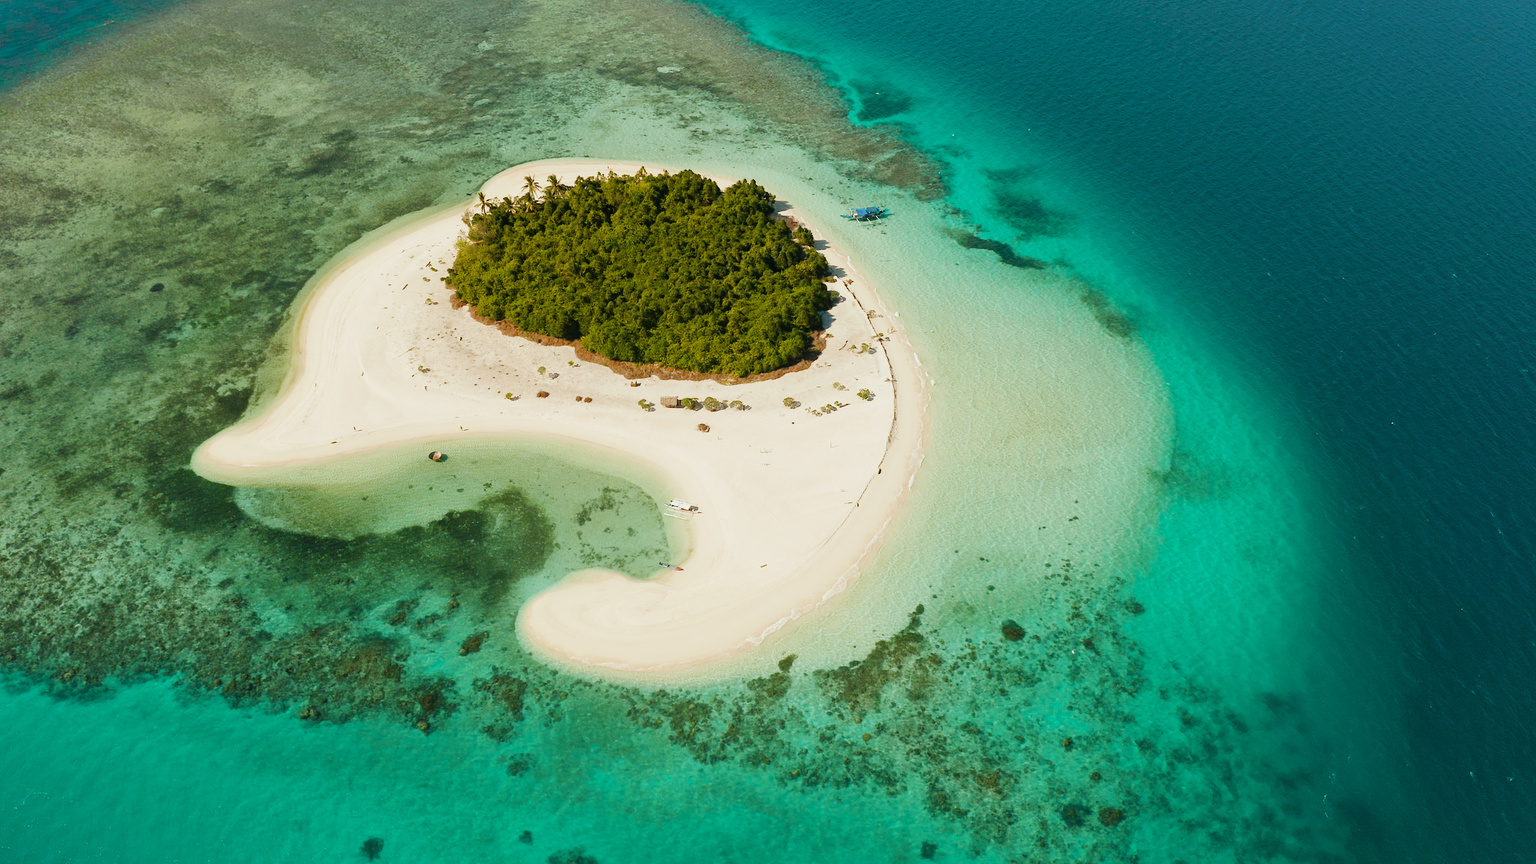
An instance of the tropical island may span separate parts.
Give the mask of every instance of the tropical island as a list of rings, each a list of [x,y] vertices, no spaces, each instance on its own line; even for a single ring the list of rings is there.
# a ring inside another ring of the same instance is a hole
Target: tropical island
[[[202,444],[191,467],[207,479],[238,486],[306,485],[351,455],[398,454],[397,465],[430,484],[442,467],[424,457],[476,441],[528,445],[635,481],[663,508],[674,497],[692,505],[672,565],[640,578],[601,568],[574,572],[506,613],[522,644],[551,663],[590,674],[667,679],[714,675],[727,658],[756,663],[751,649],[836,596],[862,572],[895,516],[922,459],[926,379],[896,318],[848,256],[814,238],[816,218],[773,198],[755,183],[685,172],[650,175],[640,165],[592,160],[554,160],[512,168],[489,181],[476,201],[403,217],[356,242],[318,273],[292,308],[290,328],[264,376],[281,384],[238,423]],[[725,372],[666,378],[585,361],[575,345],[507,334],[511,323],[595,341],[614,353]],[[528,177],[553,175],[534,207]],[[774,365],[779,371],[742,380],[734,374]],[[834,278],[842,301],[832,305],[823,273]],[[803,360],[813,329],[824,350]]]
[[[825,283],[831,270],[808,229],[774,218],[774,197],[753,180],[741,180],[726,188],[692,171],[652,175],[641,168],[635,174],[577,178],[571,186],[552,176],[539,197],[536,179],[525,176],[524,194],[492,202],[481,197],[480,212],[466,216],[468,231],[446,280],[460,298],[488,320],[506,320],[521,330],[581,343],[589,350],[613,360],[740,377],[772,371],[800,360],[809,349],[834,298]]]

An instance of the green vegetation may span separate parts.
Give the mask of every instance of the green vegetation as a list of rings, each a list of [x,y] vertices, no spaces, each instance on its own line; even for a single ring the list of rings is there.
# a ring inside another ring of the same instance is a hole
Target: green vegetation
[[[653,176],[642,171],[632,176],[580,177],[570,189],[548,184],[541,199],[531,178],[522,196],[498,201],[481,200],[482,211],[465,218],[470,228],[446,281],[485,318],[509,321],[520,329],[564,339],[580,339],[586,348],[615,360],[739,376],[770,371],[799,361],[811,347],[821,311],[831,308],[833,296],[824,283],[829,271],[825,258],[798,242],[784,222],[772,218],[774,197],[752,180],[741,181],[725,189],[691,171]]]
[[[866,401],[872,401],[874,398],[874,393],[870,390],[866,388],[857,392],[858,397]]]

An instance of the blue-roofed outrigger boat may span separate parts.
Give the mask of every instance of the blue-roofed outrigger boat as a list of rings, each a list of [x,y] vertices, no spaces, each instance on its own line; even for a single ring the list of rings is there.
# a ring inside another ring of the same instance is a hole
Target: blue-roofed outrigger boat
[[[841,214],[843,218],[862,222],[877,221],[887,216],[891,213],[887,208],[878,206],[856,208],[851,213]]]

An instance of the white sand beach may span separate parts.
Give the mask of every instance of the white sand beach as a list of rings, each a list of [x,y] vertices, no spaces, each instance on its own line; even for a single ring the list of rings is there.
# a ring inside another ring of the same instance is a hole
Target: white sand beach
[[[679,570],[661,570],[647,581],[606,570],[582,570],[533,598],[518,612],[517,631],[527,648],[556,665],[619,675],[694,670],[747,650],[838,593],[860,574],[906,494],[923,457],[925,378],[901,323],[851,261],[831,248],[821,249],[840,277],[834,288],[846,298],[833,309],[825,351],[810,368],[747,385],[642,378],[638,386],[603,365],[579,361],[573,348],[545,346],[503,334],[450,304],[451,291],[440,281],[452,261],[466,205],[386,227],[357,243],[320,273],[296,310],[288,373],[278,393],[249,417],[204,443],[193,456],[193,468],[206,479],[253,487],[345,454],[455,436],[518,435],[579,441],[611,452],[664,478],[665,494],[685,499],[699,509],[686,523],[691,549]],[[520,193],[524,176],[559,176],[564,183],[600,172],[633,173],[641,164],[586,159],[533,162],[506,170],[483,187],[489,199]],[[740,400],[752,410],[695,411],[660,407],[664,396]],[[791,209],[783,210],[823,237],[817,218]],[[830,402],[847,406],[819,417],[810,412]],[[657,404],[651,412],[637,406],[641,398]],[[678,168],[646,163],[652,173]],[[737,179],[710,175],[724,187]]]

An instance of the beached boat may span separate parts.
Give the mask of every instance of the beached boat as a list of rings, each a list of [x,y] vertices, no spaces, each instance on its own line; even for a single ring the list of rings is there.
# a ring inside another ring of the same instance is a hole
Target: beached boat
[[[890,212],[887,208],[878,206],[856,208],[851,213],[841,214],[843,218],[863,222],[879,220],[888,216]]]
[[[681,499],[673,498],[664,506],[663,511],[664,515],[687,519],[692,517],[698,511],[698,507],[691,503]]]

